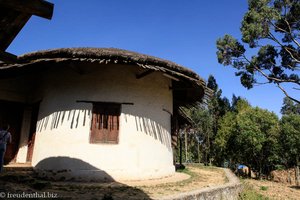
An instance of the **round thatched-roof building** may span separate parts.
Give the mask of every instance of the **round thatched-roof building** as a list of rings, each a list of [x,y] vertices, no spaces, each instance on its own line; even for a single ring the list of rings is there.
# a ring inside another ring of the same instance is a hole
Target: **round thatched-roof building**
[[[179,107],[193,104],[202,99],[205,91],[205,82],[195,73],[188,69],[169,61],[146,55],[124,50],[109,48],[64,48],[30,53],[18,57],[18,63],[8,64],[0,63],[0,107],[6,108],[0,114],[0,121],[5,119],[13,126],[12,130],[14,142],[10,149],[11,154],[6,157],[6,161],[23,162],[31,162],[35,169],[44,175],[54,178],[98,179],[132,180],[158,178],[170,175],[175,171],[173,163],[173,149],[172,138],[175,139],[179,121],[178,112]]]

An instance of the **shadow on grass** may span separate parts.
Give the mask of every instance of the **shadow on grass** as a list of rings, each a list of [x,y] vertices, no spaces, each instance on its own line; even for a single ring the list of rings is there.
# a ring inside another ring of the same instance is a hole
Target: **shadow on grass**
[[[37,193],[41,194],[50,192],[57,195],[56,199],[75,199],[108,200],[128,199],[131,200],[146,200],[151,199],[145,192],[135,187],[133,187],[117,182],[108,174],[102,170],[100,175],[105,175],[105,181],[84,181],[62,180],[63,179],[56,180],[46,177],[41,177],[36,173],[32,171],[24,171],[16,169],[11,169],[1,174],[0,175],[0,192],[4,192],[6,194],[21,194],[23,193],[28,194]],[[95,167],[78,159],[60,157],[58,158],[52,158],[52,161],[60,161],[55,164],[70,162],[72,164],[76,164],[75,168],[87,169],[91,168],[95,171]],[[49,159],[39,164],[51,164]],[[48,170],[50,169],[48,165]]]
[[[300,186],[288,186],[293,189],[300,190]]]

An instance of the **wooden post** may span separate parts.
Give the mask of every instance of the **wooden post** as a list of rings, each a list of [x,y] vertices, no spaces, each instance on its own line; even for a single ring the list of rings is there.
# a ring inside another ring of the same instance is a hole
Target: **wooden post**
[[[182,166],[182,139],[180,133],[179,134],[179,140],[180,154],[180,166]]]
[[[198,143],[197,147],[198,155],[198,162],[200,163],[201,162],[200,153],[200,144],[197,138],[197,143]]]
[[[295,175],[295,180],[297,188],[298,187],[300,186],[300,182],[299,171],[299,159],[297,155],[296,160]]]
[[[185,161],[186,163],[188,159],[188,155],[186,154],[188,154],[188,150],[187,137],[187,131],[185,128]]]

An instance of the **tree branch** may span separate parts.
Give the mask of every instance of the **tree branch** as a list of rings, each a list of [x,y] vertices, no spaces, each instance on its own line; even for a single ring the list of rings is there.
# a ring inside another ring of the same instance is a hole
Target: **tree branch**
[[[285,51],[289,53],[289,55],[293,58],[295,62],[300,63],[300,61],[294,57],[294,55],[288,50],[289,49],[285,47],[287,46],[285,46],[279,42],[275,36],[271,33],[269,32],[268,34],[270,38],[268,38],[274,41],[282,47]]]
[[[287,97],[297,103],[300,104],[300,101],[288,95],[288,94],[284,88],[278,83],[276,83],[278,87],[285,95]]]
[[[261,82],[263,83],[255,82],[257,83],[253,85],[255,86],[258,85],[262,85],[269,84],[269,82]]]
[[[255,66],[253,66],[255,70],[262,74],[265,78],[271,81],[273,81],[277,83],[293,83],[299,85],[300,85],[300,82],[290,79],[285,79],[287,80],[277,78],[275,77],[271,77],[265,73],[261,69],[254,65]],[[252,62],[248,60],[244,54],[243,56],[245,60],[247,60],[248,63],[250,63]],[[271,70],[270,73],[272,73]]]
[[[289,31],[288,32],[291,37],[291,38],[295,44],[299,47],[300,47],[300,45],[298,41],[296,40],[295,39],[292,34],[291,28],[289,23],[286,19],[285,17],[284,20],[287,25],[289,29]]]
[[[289,30],[288,31],[277,26],[271,21],[270,20],[270,24],[274,27],[274,31],[277,30],[279,30],[287,34],[289,34],[289,35],[294,43],[299,47],[300,47],[300,43],[293,37],[290,25],[286,19],[284,19],[285,22],[288,27]],[[273,37],[275,38],[274,35]]]
[[[274,28],[275,31],[276,29],[286,33],[290,33],[284,29],[281,28],[277,26],[272,22],[270,20],[270,23]]]

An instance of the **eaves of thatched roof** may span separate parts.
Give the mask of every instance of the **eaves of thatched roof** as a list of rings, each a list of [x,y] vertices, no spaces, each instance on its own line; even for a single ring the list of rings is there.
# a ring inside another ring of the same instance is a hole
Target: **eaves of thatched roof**
[[[101,65],[106,64],[116,64],[135,65],[150,71],[158,71],[175,78],[179,82],[184,82],[188,84],[188,89],[198,90],[202,94],[196,95],[198,100],[202,100],[205,90],[205,81],[194,72],[182,66],[170,61],[147,55],[138,53],[131,51],[113,48],[62,48],[60,49],[56,49],[40,51],[25,54],[18,57],[17,63],[10,64],[4,63],[0,63],[0,78],[7,75],[11,76],[26,71],[34,72],[34,70],[43,70],[44,66],[51,64],[51,66],[56,63],[66,63],[71,62],[73,63],[88,62]],[[177,83],[177,88],[182,88],[182,85]],[[189,92],[192,97],[194,92]],[[179,97],[182,94],[178,94]]]
[[[104,64],[114,63],[117,64],[132,64],[137,65],[146,69],[151,69],[157,71],[161,71],[171,75],[182,77],[198,83],[200,85],[204,83],[203,79],[199,77],[196,73],[188,69],[173,62],[155,57],[126,50],[119,49],[113,48],[62,48],[60,49],[46,50],[29,53],[22,55],[18,57],[18,63],[10,64],[0,63],[0,70],[7,70],[15,68],[19,68],[28,67],[34,64],[43,63],[53,61],[57,63],[61,62],[70,61],[83,61]]]

